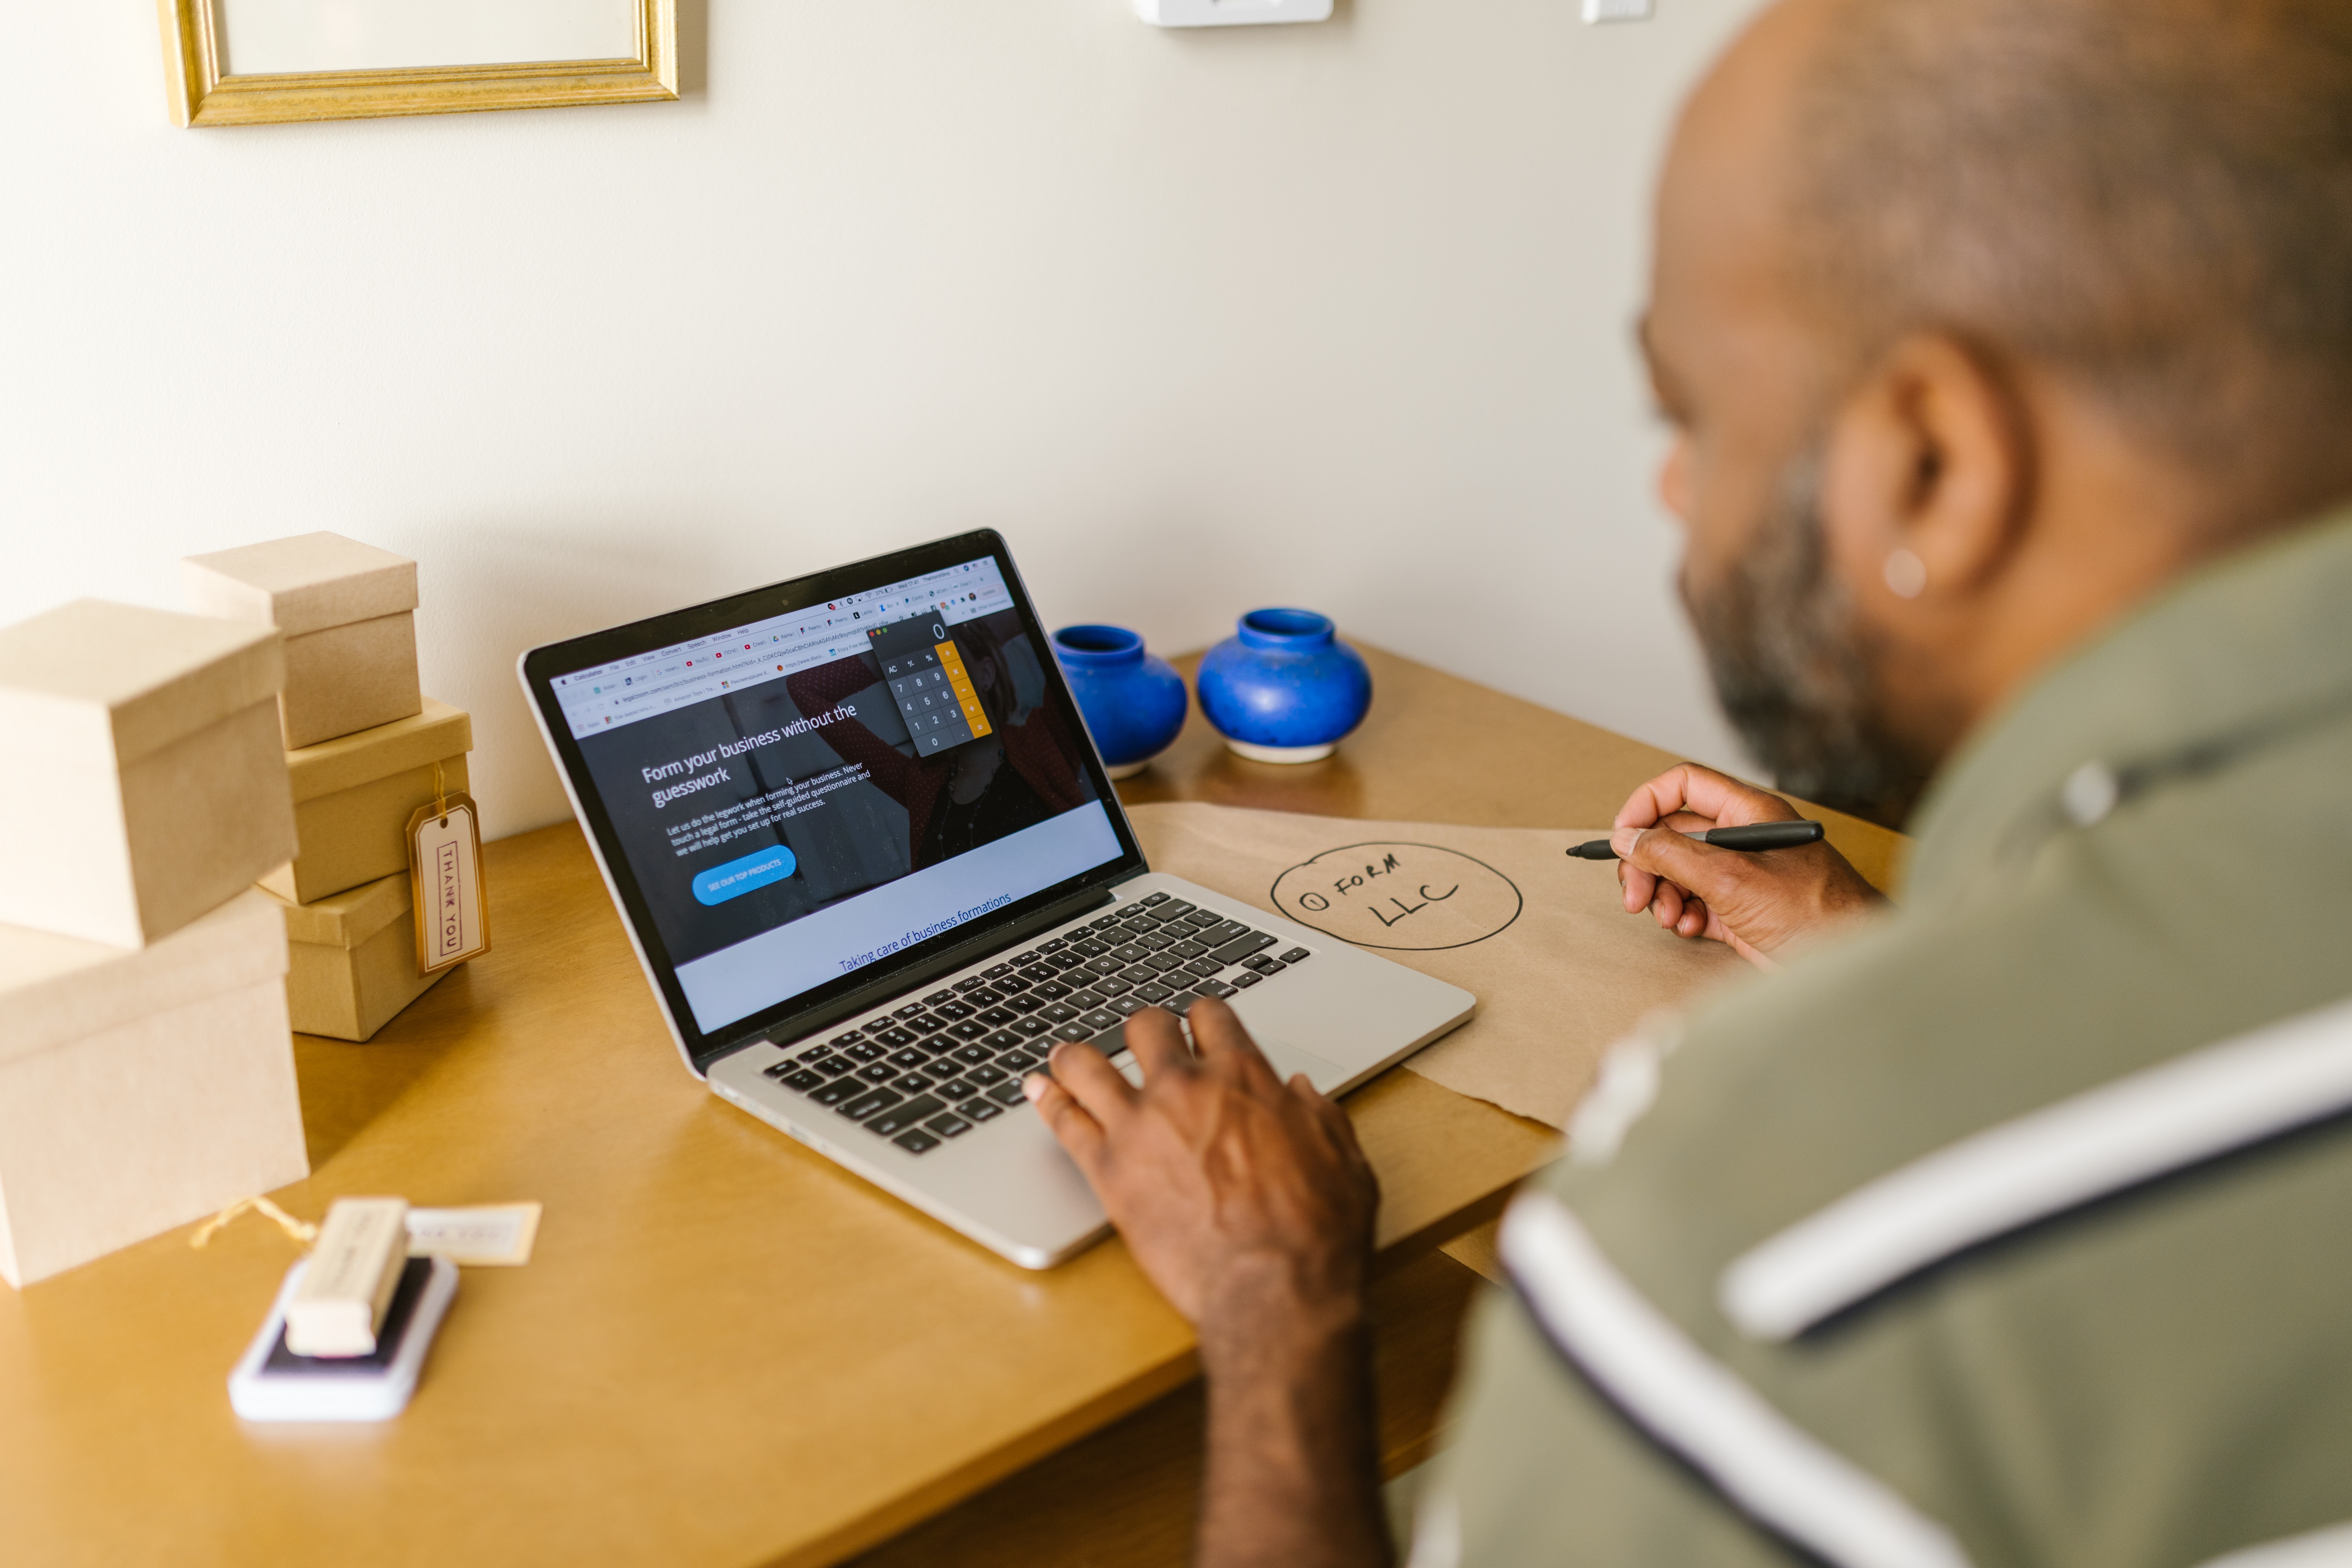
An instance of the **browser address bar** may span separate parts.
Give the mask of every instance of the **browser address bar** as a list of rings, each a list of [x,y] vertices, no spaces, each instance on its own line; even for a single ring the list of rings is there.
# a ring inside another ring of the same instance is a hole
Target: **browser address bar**
[[[696,676],[681,675],[657,685],[651,685],[625,693],[620,700],[624,705],[636,705],[648,699],[664,697],[688,688],[703,688],[723,678],[717,673],[721,667],[714,661],[713,668],[704,674]],[[779,656],[787,662],[812,648],[821,646],[838,646],[853,637],[862,649],[867,638],[861,629],[845,637],[836,628],[829,635],[818,634],[805,637],[793,644],[779,646],[766,651],[766,655]]]
[[[612,700],[618,708],[642,706],[646,700],[682,700],[687,695],[699,695],[723,679],[736,685],[740,680],[732,675],[722,677],[719,671],[727,668],[717,660],[728,649],[715,651],[710,670],[695,675],[679,674],[668,679],[616,694]],[[861,652],[867,643],[866,627],[843,628],[837,626],[810,633],[789,644],[781,644],[764,650],[754,648],[738,654],[739,661],[757,651],[762,658],[789,663],[814,648],[855,644]],[[992,590],[981,595],[987,602],[975,606],[982,615],[987,613],[1000,602],[1010,603],[1009,595]],[[761,672],[767,679],[786,672]]]

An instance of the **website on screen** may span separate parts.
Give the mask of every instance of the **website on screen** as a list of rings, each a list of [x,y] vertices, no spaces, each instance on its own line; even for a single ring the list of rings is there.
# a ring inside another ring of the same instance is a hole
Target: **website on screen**
[[[1081,762],[1086,745],[1045,700],[1045,654],[1026,634],[993,559],[985,559],[559,678],[554,691],[701,1029],[717,1029],[1118,858],[1118,837]]]

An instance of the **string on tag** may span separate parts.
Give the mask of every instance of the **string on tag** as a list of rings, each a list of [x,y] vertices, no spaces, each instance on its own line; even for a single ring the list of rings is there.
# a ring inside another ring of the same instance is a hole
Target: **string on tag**
[[[239,1200],[225,1208],[198,1227],[191,1237],[191,1247],[202,1249],[216,1231],[247,1211],[258,1212],[276,1223],[298,1244],[308,1246],[318,1236],[318,1226],[291,1215],[266,1196],[256,1195]]]
[[[436,795],[436,812],[439,820],[438,825],[444,827],[447,825],[448,811],[446,793],[443,763],[437,758],[434,763]]]

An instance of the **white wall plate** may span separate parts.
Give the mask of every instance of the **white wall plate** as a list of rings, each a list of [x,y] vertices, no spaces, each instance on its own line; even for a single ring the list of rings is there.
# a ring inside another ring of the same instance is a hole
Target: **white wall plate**
[[[1317,22],[1330,18],[1334,0],[1134,0],[1135,9],[1141,19],[1157,26],[1176,27]]]

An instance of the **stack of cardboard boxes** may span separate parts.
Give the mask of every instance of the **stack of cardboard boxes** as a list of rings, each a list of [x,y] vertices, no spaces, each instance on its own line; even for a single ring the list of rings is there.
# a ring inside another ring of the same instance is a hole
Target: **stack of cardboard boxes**
[[[467,787],[470,716],[420,693],[413,615],[418,602],[415,564],[402,557],[325,531],[188,559],[184,564],[186,603],[200,613],[278,629],[285,640],[285,679],[278,715],[299,850],[258,880],[280,910],[291,948],[287,989],[295,1030],[362,1041],[442,976],[419,973],[406,829],[417,808]]]
[[[276,629],[85,600],[0,631],[0,1275],[19,1287],[309,1173],[283,986],[289,958],[283,918],[253,881],[287,859],[294,846],[294,810],[279,751],[277,710],[285,659]]]
[[[309,1174],[290,1029],[363,1040],[439,976],[420,976],[404,829],[418,806],[467,787],[467,714],[420,696],[413,626],[414,563],[324,532],[188,561],[189,615],[83,600],[0,632],[0,1277],[19,1287]]]

